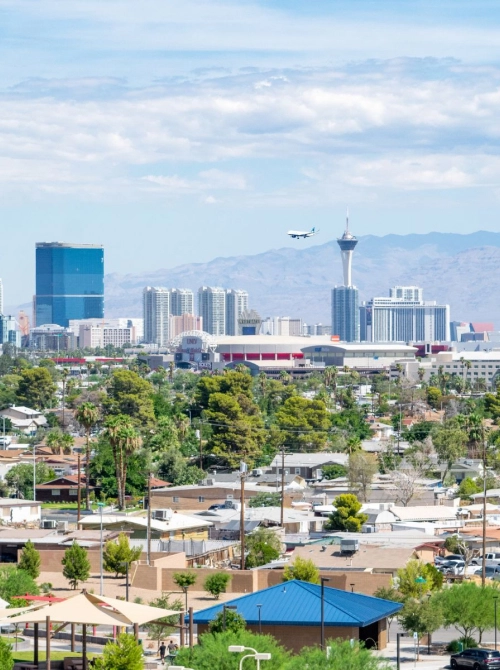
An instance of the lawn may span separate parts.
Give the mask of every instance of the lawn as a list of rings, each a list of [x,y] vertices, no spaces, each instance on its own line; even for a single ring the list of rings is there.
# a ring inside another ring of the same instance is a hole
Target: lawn
[[[19,652],[15,652],[13,649],[12,653],[14,662],[33,662],[33,650]],[[51,660],[55,661],[62,660],[67,657],[80,657],[82,656],[81,652],[59,651],[51,651]],[[46,655],[45,651],[39,650],[39,661],[46,661]],[[88,660],[98,655],[97,654],[91,653],[87,653]]]
[[[55,502],[45,502],[41,504],[41,509],[47,509],[70,510],[77,510],[77,503],[63,502],[59,503]],[[85,509],[85,503],[82,499],[82,504],[81,506],[82,510]],[[92,509],[97,509],[95,503],[92,504]]]

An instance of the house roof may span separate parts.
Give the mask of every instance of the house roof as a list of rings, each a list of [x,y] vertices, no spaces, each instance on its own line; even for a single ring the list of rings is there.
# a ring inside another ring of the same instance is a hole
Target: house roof
[[[167,532],[175,530],[180,530],[213,526],[212,522],[201,518],[198,516],[190,516],[175,512],[168,521],[160,521],[156,519],[151,519],[151,529],[163,532]],[[110,529],[114,528],[119,529],[123,527],[130,526],[138,528],[147,528],[147,518],[143,517],[122,515],[103,514],[103,527]],[[79,519],[78,524],[82,526],[100,526],[100,515],[94,514]]]
[[[457,518],[457,508],[440,505],[429,505],[427,506],[401,507],[394,506],[389,509],[400,521],[427,521],[455,519]]]
[[[294,549],[291,560],[298,556],[304,559],[310,559],[320,568],[344,570],[348,567],[352,569],[364,570],[381,569],[393,571],[404,567],[414,554],[414,547],[399,547],[384,545],[379,546],[373,545],[360,544],[359,550],[350,556],[342,555],[339,544],[331,545],[312,544],[314,545],[299,546]]]
[[[319,467],[326,464],[339,464],[343,465],[347,464],[348,458],[348,454],[331,452],[333,453],[321,452],[323,453],[305,453],[289,454],[285,455],[285,467]],[[281,468],[282,464],[282,457],[278,455],[274,459],[271,465],[274,468]]]
[[[258,614],[261,609],[261,621],[263,625],[321,626],[321,587],[316,584],[296,580],[287,582],[228,601],[224,604],[237,606],[237,612],[250,624],[259,624]],[[363,627],[392,615],[402,609],[400,604],[361,594],[325,587],[324,592],[324,621],[326,626],[351,627]],[[194,613],[194,624],[210,623],[222,609],[224,605],[220,604]]]
[[[151,477],[150,484],[151,484],[151,488],[157,488],[168,487],[172,484],[170,483],[165,481],[157,478],[155,477]]]

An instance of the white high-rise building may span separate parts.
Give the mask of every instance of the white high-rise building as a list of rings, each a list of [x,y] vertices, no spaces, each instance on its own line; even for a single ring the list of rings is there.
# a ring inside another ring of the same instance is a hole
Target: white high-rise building
[[[201,286],[198,291],[198,314],[203,318],[203,327],[205,331],[213,335],[225,335],[226,331],[226,292],[225,288]]]
[[[243,290],[227,289],[226,294],[226,320],[225,327],[226,335],[238,335],[239,331],[238,320],[242,313],[248,310],[248,292]]]
[[[192,289],[172,288],[170,291],[170,312],[172,316],[181,316],[184,314],[189,314],[194,315],[194,295]]]
[[[450,309],[448,305],[437,305],[435,301],[424,301],[422,288],[413,287],[395,287],[391,289],[389,297],[376,297],[366,302],[359,308],[361,331],[361,340],[371,342],[419,342],[450,341]]]
[[[147,343],[157,344],[159,346],[165,346],[168,342],[170,338],[169,328],[170,306],[170,291],[162,287],[148,287],[144,287],[143,294],[144,341]]]

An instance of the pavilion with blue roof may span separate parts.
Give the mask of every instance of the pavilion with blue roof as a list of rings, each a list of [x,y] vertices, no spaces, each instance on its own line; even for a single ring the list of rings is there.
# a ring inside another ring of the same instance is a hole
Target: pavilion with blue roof
[[[228,601],[225,605],[235,606],[238,613],[246,620],[248,630],[258,633],[260,629],[263,634],[271,634],[286,647],[295,651],[320,643],[321,609],[321,586],[307,582],[292,580]],[[401,604],[358,593],[353,593],[324,586],[324,609],[325,639],[340,638],[362,640],[366,645],[383,649],[387,643],[387,618],[401,610]],[[195,613],[194,620],[200,634],[206,631],[210,622],[224,609],[222,603]]]

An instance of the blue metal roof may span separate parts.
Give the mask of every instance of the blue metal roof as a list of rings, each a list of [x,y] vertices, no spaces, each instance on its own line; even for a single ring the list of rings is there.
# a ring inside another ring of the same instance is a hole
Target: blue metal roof
[[[306,582],[293,580],[226,602],[225,605],[233,605],[237,607],[237,612],[242,615],[248,624],[258,624],[259,618],[257,604],[262,605],[261,610],[262,625],[320,626],[321,606],[321,586]],[[353,593],[331,588],[325,586],[324,601],[325,626],[344,626],[363,627],[396,613],[402,608],[401,604],[357,593]],[[194,613],[194,624],[206,624],[213,620],[222,609],[223,604],[217,605]]]

